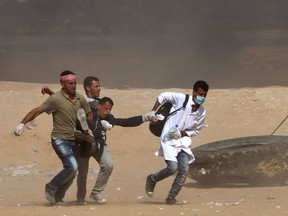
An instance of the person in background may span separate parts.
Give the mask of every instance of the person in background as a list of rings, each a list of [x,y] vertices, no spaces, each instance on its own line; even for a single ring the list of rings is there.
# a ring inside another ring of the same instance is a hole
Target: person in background
[[[63,71],[60,75],[61,90],[56,92],[38,107],[32,109],[14,129],[14,133],[16,136],[20,136],[24,129],[24,125],[31,121],[44,112],[48,114],[52,114],[53,120],[53,128],[51,134],[51,142],[54,150],[63,164],[63,168],[50,182],[46,184],[45,191],[46,199],[53,205],[57,203],[62,202],[66,192],[71,185],[76,175],[78,167],[76,159],[73,151],[75,143],[74,128],[75,130],[77,116],[77,112],[81,107],[90,120],[92,117],[91,109],[84,96],[76,92],[76,74],[70,71]]]
[[[156,183],[172,175],[177,172],[176,176],[165,201],[167,205],[181,204],[184,202],[177,201],[176,198],[186,180],[188,174],[189,166],[195,159],[191,149],[192,142],[191,137],[198,135],[204,123],[206,112],[202,104],[204,103],[209,89],[209,85],[205,81],[199,80],[193,86],[192,96],[189,97],[188,102],[185,108],[181,109],[174,114],[168,117],[161,134],[160,139],[160,149],[156,152],[156,156],[160,156],[163,157],[166,163],[166,167],[157,172],[147,176],[145,190],[149,197],[153,197]],[[182,106],[185,99],[185,94],[170,92],[163,92],[158,97],[151,111],[156,111],[160,105],[166,102],[172,103],[172,107],[170,113]],[[155,118],[151,121],[155,122],[159,119]]]

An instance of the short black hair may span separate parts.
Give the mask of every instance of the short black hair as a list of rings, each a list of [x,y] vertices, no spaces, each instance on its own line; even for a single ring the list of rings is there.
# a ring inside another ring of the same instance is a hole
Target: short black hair
[[[114,104],[113,100],[111,98],[107,97],[104,97],[99,100],[99,104],[102,105],[107,102],[113,106]]]
[[[208,92],[209,88],[209,86],[205,81],[201,80],[200,80],[196,82],[195,83],[193,86],[193,90],[196,91],[200,88],[207,92]]]
[[[83,87],[86,93],[87,93],[86,87],[90,87],[91,86],[93,81],[99,81],[99,79],[97,77],[93,76],[88,76],[84,79],[83,83]]]
[[[67,70],[66,70],[64,71],[59,75],[61,76],[70,75],[70,74],[74,75],[76,74],[71,71]]]

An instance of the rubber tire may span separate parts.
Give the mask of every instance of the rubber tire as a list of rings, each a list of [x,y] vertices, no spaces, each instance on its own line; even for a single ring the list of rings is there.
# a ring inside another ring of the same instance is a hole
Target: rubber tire
[[[199,182],[207,184],[235,184],[264,185],[285,185],[288,178],[288,136],[271,136],[261,136],[245,137],[213,142],[192,149],[194,155],[196,160],[190,165],[189,173],[189,177]]]

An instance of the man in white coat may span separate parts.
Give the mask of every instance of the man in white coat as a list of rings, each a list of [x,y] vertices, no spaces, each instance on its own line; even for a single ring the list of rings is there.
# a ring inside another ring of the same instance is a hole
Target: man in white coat
[[[165,168],[153,174],[147,176],[145,189],[148,196],[152,197],[153,196],[156,183],[172,175],[178,171],[174,181],[166,199],[165,203],[169,205],[180,204],[182,203],[178,201],[177,202],[176,197],[180,191],[187,177],[189,169],[189,164],[193,162],[195,159],[191,149],[192,142],[191,137],[198,135],[204,123],[206,112],[202,105],[206,98],[210,86],[204,81],[200,80],[194,83],[192,95],[190,95],[186,106],[168,117],[161,134],[160,139],[160,148],[155,154],[164,158],[167,165]],[[172,106],[170,113],[176,110],[182,106],[185,99],[185,94],[170,92],[163,92],[158,97],[152,109],[155,112],[159,106],[165,102],[170,102]]]

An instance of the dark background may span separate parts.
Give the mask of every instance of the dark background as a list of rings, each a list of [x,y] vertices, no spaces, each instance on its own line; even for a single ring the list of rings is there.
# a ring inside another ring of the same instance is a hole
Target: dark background
[[[282,0],[103,0],[0,0],[0,81],[38,82],[43,83],[58,83],[60,73],[64,70],[70,70],[78,74],[78,82],[82,82],[86,75],[98,76],[103,86],[114,88],[139,87],[152,88],[191,88],[195,80],[204,79],[214,88],[262,87],[274,85],[287,86],[288,52],[288,0]]]

